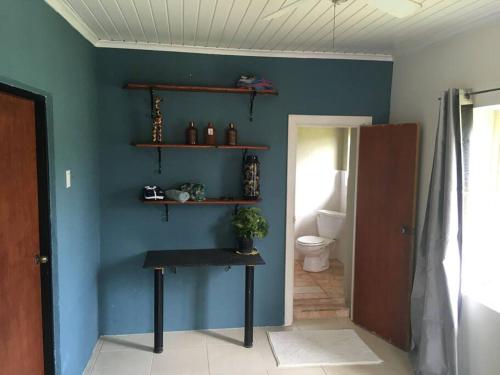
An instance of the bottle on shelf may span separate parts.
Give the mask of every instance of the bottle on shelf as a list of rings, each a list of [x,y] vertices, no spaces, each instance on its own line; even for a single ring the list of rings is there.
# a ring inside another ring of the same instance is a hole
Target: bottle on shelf
[[[230,146],[236,146],[237,144],[237,131],[235,126],[234,123],[229,123],[228,129],[226,131],[226,144]]]
[[[212,123],[210,122],[209,121],[208,125],[205,130],[205,144],[208,145],[216,145],[216,133],[215,128],[214,128]]]
[[[198,143],[197,140],[197,129],[193,121],[190,121],[186,130],[186,144],[191,145],[195,145]]]

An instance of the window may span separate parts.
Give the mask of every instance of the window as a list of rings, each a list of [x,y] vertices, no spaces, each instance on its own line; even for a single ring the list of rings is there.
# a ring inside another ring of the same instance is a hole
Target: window
[[[464,197],[463,252],[463,270],[462,287],[463,293],[500,313],[500,169],[500,106],[497,107],[483,107],[474,109],[474,121],[470,138],[468,181]]]

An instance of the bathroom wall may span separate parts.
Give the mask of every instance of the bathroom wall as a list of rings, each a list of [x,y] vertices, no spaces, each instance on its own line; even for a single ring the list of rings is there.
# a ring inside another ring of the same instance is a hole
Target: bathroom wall
[[[297,147],[296,186],[295,219],[295,231],[296,237],[307,235],[317,235],[316,218],[316,210],[325,209],[345,212],[347,191],[346,186],[347,153],[348,149],[348,129],[328,127],[306,127],[298,128]],[[296,258],[301,255],[296,251]]]

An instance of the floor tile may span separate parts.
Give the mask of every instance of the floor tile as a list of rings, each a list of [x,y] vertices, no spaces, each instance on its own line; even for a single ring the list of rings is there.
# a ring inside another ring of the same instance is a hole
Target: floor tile
[[[349,316],[349,309],[345,304],[343,273],[343,265],[337,260],[331,260],[329,269],[321,272],[307,272],[302,270],[302,261],[295,259],[294,270],[295,268],[294,283],[294,303],[293,314],[294,320],[311,319],[323,319]]]
[[[305,368],[283,368],[271,370],[268,370],[268,374],[271,375],[325,375],[325,373],[323,369],[319,367],[315,367],[309,368],[303,367]]]
[[[240,369],[236,372],[211,372],[210,375],[268,375],[268,372],[265,370],[250,370]]]
[[[207,351],[205,346],[194,348],[186,348],[165,350],[163,353],[154,355],[152,364],[151,375],[162,375],[166,374],[171,375],[209,375],[209,371]]]
[[[383,363],[378,365],[368,365],[346,366],[329,366],[323,368],[326,375],[403,375],[410,374],[412,373],[397,372],[397,370],[392,368],[388,364]]]
[[[97,360],[92,371],[92,375],[150,375],[152,361],[153,359],[153,354],[138,350],[134,351],[126,350],[128,351],[119,351],[103,352],[99,353]]]
[[[145,334],[117,335],[115,336],[102,336],[101,339],[102,341],[101,352],[105,352],[139,350],[141,351],[152,352],[154,344],[153,339],[153,333],[147,333]]]
[[[164,333],[164,346],[165,350],[183,348],[183,349],[205,347],[207,340],[207,336],[201,331],[178,331],[176,332],[168,332]]]
[[[318,286],[307,286],[298,287],[300,286],[295,286],[294,289],[294,293],[298,294],[305,293],[323,293],[323,290]]]
[[[242,347],[244,340],[244,328],[233,328],[231,329],[219,329],[202,331],[206,338],[206,342],[208,347],[214,346],[227,345],[232,345]],[[253,339],[254,345],[263,342],[267,342],[267,336],[266,329],[259,327],[255,327],[253,334]]]
[[[257,348],[245,348],[241,346],[233,345],[220,345],[216,346],[208,346],[208,359],[211,374],[240,374],[241,370],[243,369],[248,372],[261,372],[266,370],[263,357]]]
[[[171,332],[165,333],[164,340],[164,353],[152,355],[153,338],[152,334],[113,336],[101,337],[102,344],[91,375],[251,375],[406,375],[413,374],[407,353],[393,346],[382,339],[355,325],[348,318],[333,318],[335,319],[300,320],[287,327],[258,327],[254,329],[254,347],[249,349],[242,346],[244,332],[243,328],[202,331]],[[385,362],[380,365],[348,366],[334,366],[307,368],[278,368],[267,335],[267,331],[331,329],[345,329],[354,328],[364,342]]]

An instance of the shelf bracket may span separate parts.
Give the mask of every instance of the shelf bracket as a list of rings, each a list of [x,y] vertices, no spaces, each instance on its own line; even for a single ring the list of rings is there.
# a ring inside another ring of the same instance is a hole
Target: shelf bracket
[[[245,165],[245,161],[248,151],[247,149],[244,149],[242,153],[242,171],[244,166]]]
[[[165,222],[168,222],[169,220],[169,205],[167,204],[163,207],[165,207],[165,213],[164,218],[163,218]]]
[[[253,116],[254,102],[256,95],[256,90],[252,90],[252,91],[250,94],[250,100],[249,117],[249,121],[252,122],[253,120]]]
[[[154,116],[154,91],[151,87],[149,90],[150,94],[150,100],[151,114],[151,118],[155,117]]]
[[[231,266],[225,266],[224,271],[227,272],[231,270]]]
[[[236,215],[238,211],[240,205],[238,204],[237,203],[234,207],[234,214]]]
[[[158,159],[158,174],[162,174],[162,151],[161,147],[157,147]]]

